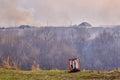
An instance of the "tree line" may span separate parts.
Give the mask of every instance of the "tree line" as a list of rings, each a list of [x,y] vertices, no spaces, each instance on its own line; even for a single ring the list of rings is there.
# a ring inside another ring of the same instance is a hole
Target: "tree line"
[[[96,35],[95,35],[94,28],[88,28],[68,27],[42,27],[40,28],[18,29],[0,29],[0,67],[18,69],[29,70],[34,69],[32,70],[45,69],[49,70],[52,69],[60,69],[64,70],[68,69],[68,68],[67,62],[69,58],[79,57],[81,64],[81,69],[106,70],[116,69],[120,67],[120,40],[120,36],[119,27],[118,29],[114,28],[106,28],[100,31],[96,28],[98,34]],[[93,35],[94,33],[95,37],[91,38]]]

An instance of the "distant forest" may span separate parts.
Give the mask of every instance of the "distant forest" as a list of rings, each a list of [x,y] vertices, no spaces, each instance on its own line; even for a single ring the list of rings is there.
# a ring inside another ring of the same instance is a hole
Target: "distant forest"
[[[37,69],[48,69],[46,70],[54,69],[68,70],[68,66],[67,63],[69,58],[73,58],[77,57],[80,59],[80,63],[81,69],[98,70],[107,70],[116,69],[120,68],[120,26],[106,27],[81,27],[77,26],[65,27],[38,27],[40,28],[34,27],[30,27],[20,26],[22,27],[14,28],[1,28],[0,31],[0,67],[6,68],[10,68],[26,70]]]

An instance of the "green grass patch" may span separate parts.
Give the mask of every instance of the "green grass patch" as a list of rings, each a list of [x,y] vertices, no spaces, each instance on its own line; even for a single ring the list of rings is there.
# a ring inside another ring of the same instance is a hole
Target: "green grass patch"
[[[86,70],[74,73],[69,73],[68,71],[62,70],[47,70],[31,71],[26,71],[16,70],[0,69],[0,80],[120,80],[120,72],[119,70],[111,71],[100,71]]]

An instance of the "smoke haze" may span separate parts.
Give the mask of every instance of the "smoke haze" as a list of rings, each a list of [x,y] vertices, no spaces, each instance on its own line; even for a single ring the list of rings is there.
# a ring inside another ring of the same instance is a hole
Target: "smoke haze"
[[[19,6],[19,0],[0,0],[0,21],[1,25],[9,26],[13,26],[25,24],[28,25],[26,24],[31,25],[37,25],[35,26],[41,25],[41,22],[36,20],[34,20],[34,12],[32,8],[30,9],[31,8],[27,9],[23,8],[24,7]]]
[[[47,21],[49,25],[70,25],[72,21],[73,24],[79,24],[80,22],[87,21],[93,24],[94,25],[119,25],[120,15],[120,1],[118,0],[81,0],[0,0],[0,24],[3,25],[16,25],[25,24],[41,26],[42,25],[46,25]]]

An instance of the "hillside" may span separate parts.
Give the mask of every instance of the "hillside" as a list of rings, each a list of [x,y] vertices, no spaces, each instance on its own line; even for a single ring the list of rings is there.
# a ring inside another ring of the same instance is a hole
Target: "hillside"
[[[93,71],[91,70],[83,71],[75,73],[68,73],[68,71],[60,70],[48,70],[32,71],[24,71],[14,70],[0,69],[0,80],[116,80],[120,79],[120,71],[116,70],[117,71]]]

